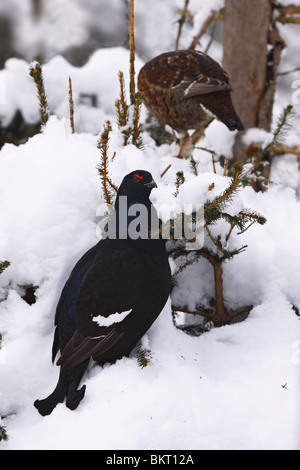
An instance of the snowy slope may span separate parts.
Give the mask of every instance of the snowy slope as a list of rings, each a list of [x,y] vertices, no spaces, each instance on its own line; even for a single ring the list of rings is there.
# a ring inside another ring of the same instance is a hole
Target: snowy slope
[[[169,303],[147,335],[153,355],[152,366],[140,370],[135,358],[119,360],[114,366],[92,367],[85,379],[87,394],[80,407],[73,413],[60,404],[48,418],[41,418],[32,404],[35,399],[46,396],[56,383],[58,368],[50,364],[54,309],[62,286],[75,262],[83,252],[96,242],[97,206],[103,201],[96,169],[99,158],[95,137],[88,134],[71,134],[67,121],[52,117],[43,133],[34,137],[20,147],[6,145],[1,152],[0,164],[2,217],[0,254],[13,263],[1,276],[0,329],[4,336],[1,358],[1,415],[10,437],[7,443],[1,443],[2,449],[222,449],[294,449],[299,447],[299,319],[292,308],[292,304],[300,305],[298,235],[299,231],[300,207],[293,190],[274,186],[265,194],[256,193],[249,187],[241,190],[237,203],[261,212],[269,219],[266,225],[253,228],[242,235],[244,244],[249,244],[248,249],[226,265],[225,296],[231,307],[253,303],[255,307],[245,322],[212,330],[196,339],[175,329],[172,323]],[[165,146],[156,152],[153,143],[143,151],[130,146],[123,149],[117,129],[112,136],[111,149],[118,151],[110,170],[117,185],[125,174],[135,168],[151,169],[159,187],[153,193],[153,201],[159,201],[160,192],[165,196],[165,187],[175,180],[175,174],[167,173],[163,182],[159,175],[170,161],[176,167],[184,166],[196,199],[197,187],[186,163],[173,158],[175,148]],[[210,266],[204,261],[193,267],[177,293],[183,298],[192,295],[201,300],[201,292],[212,290]],[[211,173],[211,163],[203,152],[199,187],[214,180],[220,189],[224,186],[223,178]],[[39,284],[36,304],[29,306],[20,297],[21,291],[15,284]]]
[[[210,153],[195,149],[194,158],[200,161],[197,178],[188,163],[175,158],[177,151],[176,144],[157,146],[146,132],[143,136],[145,147],[140,150],[132,146],[123,147],[122,138],[115,122],[114,102],[118,95],[117,72],[128,70],[128,53],[121,48],[97,51],[83,68],[74,68],[58,55],[43,67],[50,109],[54,113],[43,132],[19,147],[7,143],[0,152],[0,201],[1,207],[0,260],[8,259],[12,264],[0,276],[0,332],[3,336],[0,358],[0,425],[6,425],[9,441],[0,443],[0,450],[42,449],[300,449],[300,373],[300,323],[293,306],[300,308],[300,258],[299,241],[300,219],[299,185],[294,158],[286,166],[278,161],[271,178],[275,182],[266,193],[255,193],[251,187],[242,188],[229,210],[251,208],[268,218],[264,226],[255,225],[242,235],[232,234],[230,248],[248,245],[248,249],[224,265],[224,294],[228,309],[251,304],[255,305],[246,321],[210,331],[198,337],[188,336],[173,326],[170,301],[145,338],[153,354],[152,364],[141,370],[135,357],[120,360],[114,365],[101,368],[92,364],[84,380],[87,386],[86,396],[76,411],[72,412],[63,405],[58,405],[50,417],[42,418],[33,406],[34,399],[47,396],[56,384],[59,369],[51,363],[54,311],[62,287],[77,259],[98,240],[99,206],[104,203],[97,168],[100,159],[96,134],[101,131],[106,119],[111,119],[113,126],[110,142],[110,157],[116,150],[116,157],[110,163],[110,174],[117,186],[128,172],[139,168],[151,171],[158,185],[150,196],[157,206],[165,202],[174,203],[174,183],[177,171],[183,170],[186,178],[176,201],[198,203],[223,191],[230,181],[217,163],[217,174],[213,174]],[[20,105],[31,123],[39,116],[34,87],[28,75],[28,63],[13,58],[0,73],[0,78],[7,83],[7,106],[0,108],[3,120]],[[197,303],[206,304],[214,293],[211,267],[206,260],[201,260],[178,276],[172,299],[193,307]],[[234,136],[221,123],[213,122],[202,145],[229,156]],[[72,76],[76,108],[75,121],[76,133],[72,135],[68,120],[68,75]],[[39,284],[36,303],[30,306],[22,300],[23,291],[17,284]],[[80,102],[80,93],[96,94],[100,107],[92,108]],[[297,142],[298,125],[292,128],[288,136],[291,143]],[[286,94],[277,99],[276,113],[288,98]],[[170,163],[171,167],[164,177],[159,176]],[[215,186],[212,192],[207,190],[213,181]],[[137,59],[137,70],[143,63]]]

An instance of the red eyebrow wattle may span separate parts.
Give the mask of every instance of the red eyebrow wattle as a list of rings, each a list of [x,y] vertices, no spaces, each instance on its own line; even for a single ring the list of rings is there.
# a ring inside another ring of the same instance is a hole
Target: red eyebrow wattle
[[[135,173],[134,176],[140,178],[138,179],[143,179],[143,176],[142,176],[137,173]]]

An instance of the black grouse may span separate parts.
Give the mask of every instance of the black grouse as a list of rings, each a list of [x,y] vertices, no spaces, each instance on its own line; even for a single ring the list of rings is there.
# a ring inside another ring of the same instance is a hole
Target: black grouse
[[[150,60],[141,68],[138,78],[138,88],[143,94],[143,101],[146,106],[163,124],[167,124],[180,134],[180,149],[178,157],[185,158],[190,156],[194,145],[204,134],[205,127],[215,118],[223,122],[231,131],[245,129],[234,108],[231,99],[232,88],[228,74],[218,63],[205,53],[194,50],[177,50],[164,53]],[[191,129],[195,130],[191,137],[187,131]]]
[[[78,261],[71,273],[63,289],[56,309],[54,338],[52,352],[53,362],[60,349],[61,355],[57,363],[60,367],[59,379],[55,389],[46,399],[34,401],[34,405],[43,416],[50,414],[57,404],[66,400],[66,406],[72,410],[77,408],[85,393],[85,385],[77,390],[91,357],[100,365],[114,362],[124,356],[128,356],[159,315],[169,296],[171,285],[171,276],[165,244],[161,238],[149,236],[153,223],[158,220],[156,212],[149,198],[150,192],[156,185],[150,173],[142,170],[137,170],[124,177],[117,194],[113,216],[106,226],[103,238]],[[146,217],[140,217],[146,209]]]

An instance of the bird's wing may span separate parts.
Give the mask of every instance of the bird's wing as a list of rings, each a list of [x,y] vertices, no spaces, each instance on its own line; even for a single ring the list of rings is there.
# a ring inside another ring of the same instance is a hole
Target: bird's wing
[[[219,91],[232,91],[232,89],[229,77],[226,71],[213,59],[204,53],[192,50],[185,54],[180,55],[182,62],[181,73],[184,73],[183,82],[186,82],[184,93],[186,99],[191,97]]]
[[[75,283],[83,281],[80,279],[90,266],[97,252],[98,243],[87,251],[78,261],[72,270],[67,281],[66,282],[62,290],[57,306],[55,316],[55,324],[57,324],[60,313],[61,308],[64,301],[66,297],[73,285],[75,288]],[[79,275],[82,274],[82,276]]]
[[[54,362],[55,357],[59,349],[63,349],[74,333],[75,329],[75,306],[77,294],[80,286],[85,275],[92,263],[97,251],[98,244],[97,244],[86,252],[79,260],[74,267],[62,290],[57,306],[55,316],[55,323],[56,327],[52,349],[52,361]]]
[[[231,85],[225,81],[220,79],[214,78],[209,77],[202,74],[199,74],[195,80],[185,89],[184,94],[187,99],[192,97],[219,91],[231,91],[232,89]]]
[[[128,317],[142,294],[143,262],[137,256],[136,251],[122,246],[117,248],[119,240],[108,240],[100,244],[95,257],[81,284],[76,304],[76,332],[64,349],[62,355],[57,364],[65,368],[70,368],[96,353],[100,354],[105,352],[116,344],[123,335],[122,326],[122,321]]]

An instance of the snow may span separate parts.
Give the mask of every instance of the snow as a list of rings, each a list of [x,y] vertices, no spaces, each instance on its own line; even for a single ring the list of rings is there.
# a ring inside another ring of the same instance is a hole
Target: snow
[[[12,263],[0,276],[0,332],[3,338],[0,354],[0,425],[6,427],[10,440],[0,442],[0,450],[80,449],[161,450],[205,449],[210,450],[293,450],[300,449],[299,407],[300,403],[300,324],[294,308],[300,309],[300,254],[299,245],[300,215],[298,162],[294,156],[278,157],[272,169],[272,183],[267,191],[257,193],[249,186],[242,188],[228,209],[231,214],[248,207],[267,217],[265,226],[255,225],[241,235],[234,231],[229,240],[229,250],[247,245],[246,250],[224,264],[224,295],[227,308],[233,309],[249,305],[255,306],[245,321],[210,330],[198,337],[192,337],[175,328],[172,321],[170,300],[143,340],[153,355],[151,364],[141,369],[133,355],[101,368],[92,363],[83,381],[87,386],[86,395],[77,410],[71,411],[60,403],[49,417],[42,418],[33,406],[34,399],[47,397],[57,383],[59,368],[51,363],[54,312],[63,285],[78,258],[99,239],[98,222],[104,201],[97,169],[100,159],[97,140],[106,120],[110,119],[113,127],[109,148],[109,171],[114,184],[119,185],[126,174],[139,168],[150,171],[159,188],[152,189],[151,198],[157,208],[167,204],[201,203],[223,192],[230,181],[217,161],[214,174],[210,153],[195,148],[194,159],[199,162],[197,177],[187,161],[174,158],[178,151],[176,144],[157,146],[147,132],[143,133],[144,148],[138,149],[131,145],[125,147],[115,119],[114,103],[119,94],[118,71],[123,70],[128,89],[128,52],[120,47],[96,50],[84,67],[74,67],[61,56],[54,56],[43,68],[46,91],[52,115],[42,132],[21,145],[6,144],[0,151],[0,193],[1,215],[0,260],[8,260]],[[0,120],[8,123],[16,109],[20,109],[28,122],[34,122],[39,114],[36,92],[26,61],[14,58],[7,61],[0,75],[0,82],[5,84],[5,103],[0,103]],[[172,301],[192,308],[199,303],[206,308],[214,294],[212,267],[204,258],[177,275]],[[231,133],[220,122],[212,122],[201,145],[230,157],[235,133]],[[68,76],[72,77],[75,106],[75,135],[71,131],[68,116]],[[18,285],[37,284],[36,303],[30,306],[21,297],[24,292]],[[247,132],[247,141],[269,142],[270,134],[253,129]],[[183,171],[186,181],[174,198],[177,171]],[[98,108],[82,102],[83,94],[96,94]],[[299,118],[288,134],[289,141],[297,140]],[[285,91],[284,98],[279,92],[276,104],[278,111],[289,95]],[[226,222],[212,227],[214,233],[225,232]],[[158,39],[154,38],[153,51],[160,53]],[[152,53],[148,42],[144,48],[144,55]],[[199,13],[197,29],[206,16]],[[136,71],[144,62],[137,57]],[[216,9],[223,3],[215,1]],[[160,177],[170,163],[170,169]]]
[[[100,49],[94,52],[84,66],[79,68],[72,65],[60,55],[54,57],[43,66],[43,78],[50,112],[60,118],[69,116],[69,76],[72,82],[73,99],[75,104],[75,112],[74,117],[77,132],[99,133],[103,123],[114,114],[114,102],[119,96],[119,83],[118,72],[123,70],[124,78],[128,82],[128,51],[123,48],[117,47],[116,48]],[[12,58],[6,61],[4,70],[0,70],[0,82],[4,88],[5,102],[0,108],[0,121],[5,128],[10,122],[18,109],[27,123],[35,123],[39,121],[39,106],[36,96],[35,84],[29,74],[29,64],[24,60]],[[136,68],[137,74],[143,63],[137,55]],[[92,97],[96,101],[97,107],[92,104]],[[17,92],[22,89],[22,93]]]
[[[152,365],[140,370],[135,358],[123,359],[111,366],[92,366],[85,378],[87,390],[84,400],[75,412],[71,412],[63,405],[58,405],[50,417],[41,418],[32,404],[35,399],[46,396],[56,383],[58,368],[50,363],[54,310],[61,288],[72,267],[81,254],[96,242],[97,206],[103,200],[96,168],[99,157],[95,137],[89,134],[72,134],[67,121],[52,116],[43,132],[19,147],[7,145],[2,149],[0,160],[2,216],[0,253],[13,264],[1,274],[1,328],[5,358],[1,365],[1,413],[9,434],[9,442],[0,444],[3,449],[251,449],[259,448],[276,449],[298,448],[299,360],[292,360],[295,342],[299,341],[299,320],[292,308],[292,304],[300,305],[299,284],[299,256],[298,241],[300,210],[294,189],[275,186],[266,193],[255,193],[249,186],[240,191],[238,204],[253,208],[267,216],[267,225],[254,227],[243,235],[243,244],[248,244],[248,249],[226,265],[225,280],[225,297],[231,308],[251,303],[255,306],[249,318],[242,323],[211,330],[200,337],[190,337],[175,329],[172,323],[169,302],[147,335],[153,356]],[[118,185],[123,175],[135,168],[151,169],[159,187],[153,191],[153,201],[158,203],[160,191],[166,202],[166,188],[175,180],[174,169],[160,179],[159,175],[169,161],[184,168],[187,178],[182,197],[184,202],[188,187],[198,200],[213,179],[219,192],[227,186],[229,180],[210,171],[211,162],[202,155],[201,172],[197,178],[188,172],[188,163],[175,160],[169,147],[165,147],[164,157],[155,154],[154,148],[139,149],[119,146],[111,168],[114,180]],[[209,264],[204,260],[192,268],[175,290],[174,299],[187,300],[190,305],[212,295],[212,279]],[[21,298],[17,284],[39,284],[36,303],[30,307]],[[116,130],[111,145],[111,150],[119,139]],[[240,243],[236,234],[233,243]]]

